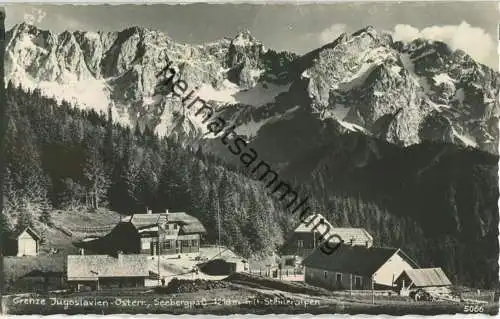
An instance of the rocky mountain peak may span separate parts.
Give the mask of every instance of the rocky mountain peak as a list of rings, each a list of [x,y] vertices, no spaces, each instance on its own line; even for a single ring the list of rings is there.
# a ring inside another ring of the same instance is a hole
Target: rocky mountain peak
[[[307,82],[306,90],[311,99],[313,110],[323,118],[331,118],[337,121],[347,130],[361,131],[367,134],[378,136],[393,143],[407,146],[429,139],[462,144],[483,149],[493,153],[497,153],[498,130],[490,123],[496,123],[499,117],[491,114],[498,114],[499,74],[489,68],[474,61],[466,54],[460,51],[454,51],[447,45],[441,42],[418,39],[406,44],[393,42],[390,35],[379,33],[370,26],[348,36],[344,35],[331,44],[315,52],[315,57],[301,75]],[[440,123],[449,123],[436,135],[427,132],[427,121],[435,122],[438,117]]]
[[[249,30],[242,30],[244,31],[240,31],[232,40],[231,43],[236,46],[245,46],[254,45],[258,43],[254,37],[252,35]]]
[[[201,97],[218,105],[267,106],[261,110],[245,111],[247,115],[240,123],[250,135],[255,136],[260,127],[278,122],[277,117],[301,104],[321,121],[337,122],[343,132],[356,131],[375,136],[405,147],[428,139],[463,144],[496,153],[498,134],[496,125],[500,113],[498,99],[500,80],[498,73],[475,61],[462,51],[454,51],[444,43],[418,39],[409,43],[393,42],[392,37],[369,26],[351,34],[343,34],[334,41],[299,58],[292,54],[275,52],[267,49],[247,31],[242,31],[232,38],[201,45],[180,44],[169,38],[165,33],[135,26],[118,32],[95,32],[67,31],[57,34],[23,23],[10,30],[5,64],[7,79],[28,88],[40,87],[44,94],[67,100],[80,107],[91,107],[99,111],[105,111],[111,101],[115,103],[113,118],[129,125],[139,124],[154,127],[159,135],[179,134],[199,137],[203,127],[196,118],[185,113],[180,102],[172,97],[154,97],[159,79],[155,76],[166,66],[166,57],[178,68],[178,74],[193,87],[200,87]],[[165,104],[165,112],[160,116],[152,115],[151,109]],[[241,110],[235,106],[227,109],[233,116]]]
[[[14,33],[18,34],[19,33],[27,33],[36,34],[40,32],[42,30],[40,30],[35,26],[25,22],[20,22],[22,23],[15,24],[12,29]]]

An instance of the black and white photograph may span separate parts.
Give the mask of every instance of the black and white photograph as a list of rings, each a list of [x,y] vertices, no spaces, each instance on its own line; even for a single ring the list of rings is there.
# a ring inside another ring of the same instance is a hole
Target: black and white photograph
[[[500,290],[499,271],[499,159],[500,77],[499,68],[500,6],[495,1],[267,2],[171,3],[0,3],[0,313],[4,315],[114,315],[125,314],[242,316],[280,314],[297,316],[326,314],[357,315],[498,315]]]

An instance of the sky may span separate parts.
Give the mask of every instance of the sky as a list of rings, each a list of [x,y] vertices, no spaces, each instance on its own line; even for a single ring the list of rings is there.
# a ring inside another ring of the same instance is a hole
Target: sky
[[[267,47],[278,51],[285,50],[302,54],[334,40],[343,32],[351,33],[369,25],[374,26],[377,30],[391,32],[396,40],[409,41],[418,37],[443,41],[450,45],[453,49],[462,49],[478,61],[498,69],[498,55],[497,26],[500,20],[499,5],[494,2],[435,2],[352,2],[315,4],[311,3],[297,5],[293,3],[269,4],[201,4],[107,5],[57,5],[5,4],[7,28],[24,21],[54,32],[61,32],[65,30],[116,31],[132,26],[141,26],[162,31],[178,42],[200,44],[226,37],[233,37],[240,31],[247,30]]]

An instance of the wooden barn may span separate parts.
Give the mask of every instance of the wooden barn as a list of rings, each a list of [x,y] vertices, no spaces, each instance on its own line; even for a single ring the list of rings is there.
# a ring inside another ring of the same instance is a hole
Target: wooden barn
[[[408,269],[402,272],[400,276],[396,279],[395,283],[397,288],[401,295],[408,295],[410,290],[419,289],[425,289],[425,290],[451,286],[452,284],[444,272],[441,268],[422,268],[420,269]]]
[[[149,268],[148,259],[146,255],[120,254],[116,257],[105,255],[71,255],[67,256],[67,280],[69,285],[74,288],[80,291],[81,286],[87,286],[94,290],[99,290],[103,288],[124,287],[145,287],[145,280],[149,275]]]
[[[391,289],[394,285],[395,281],[403,271],[417,267],[419,266],[398,248],[388,248],[342,245],[331,254],[326,254],[319,249],[317,249],[302,262],[305,267],[305,282],[312,285],[333,290],[363,290],[372,289],[372,284],[374,289]]]

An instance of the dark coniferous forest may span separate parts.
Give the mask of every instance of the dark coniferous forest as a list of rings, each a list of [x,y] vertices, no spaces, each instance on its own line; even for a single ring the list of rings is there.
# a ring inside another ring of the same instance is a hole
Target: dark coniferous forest
[[[6,234],[37,219],[48,224],[53,209],[71,210],[83,206],[93,210],[103,207],[125,214],[143,212],[148,208],[157,211],[185,211],[200,219],[208,231],[207,242],[215,243],[217,239],[217,216],[220,212],[221,242],[245,256],[272,253],[298,222],[297,216],[291,216],[277,198],[272,197],[261,182],[253,180],[239,167],[229,165],[199,149],[191,149],[172,139],[159,138],[149,127],[142,131],[110,123],[109,115],[76,109],[64,102],[59,105],[55,100],[41,96],[39,91],[26,92],[9,84],[7,90],[8,120],[4,192],[5,208],[0,224]],[[475,211],[473,206],[491,202],[491,196],[498,196],[494,180],[488,182],[490,194],[475,184],[470,184],[471,191],[481,195],[478,204],[453,202],[457,197],[451,195],[438,207],[422,216],[416,214],[415,200],[405,192],[394,178],[390,178],[380,186],[378,195],[373,192],[374,185],[365,189],[349,185],[349,181],[370,185],[369,180],[377,181],[376,172],[382,172],[383,165],[394,165],[389,162],[380,162],[345,179],[334,179],[335,172],[328,171],[328,165],[323,165],[301,184],[301,194],[309,194],[315,210],[323,214],[337,226],[365,227],[372,235],[377,246],[400,247],[419,263],[426,266],[441,265],[450,276],[452,281],[478,287],[492,287],[498,282],[496,266],[497,246],[492,240],[496,236],[492,225],[499,220],[492,215],[476,216],[459,210]],[[451,207],[458,209],[460,214],[487,225],[474,230],[437,232],[432,230],[431,215],[447,211]],[[398,194],[407,196],[397,200],[380,200],[389,194]],[[448,192],[466,192],[463,182]],[[470,172],[471,180],[475,176],[484,177],[480,170]],[[448,183],[444,171],[442,183]]]

